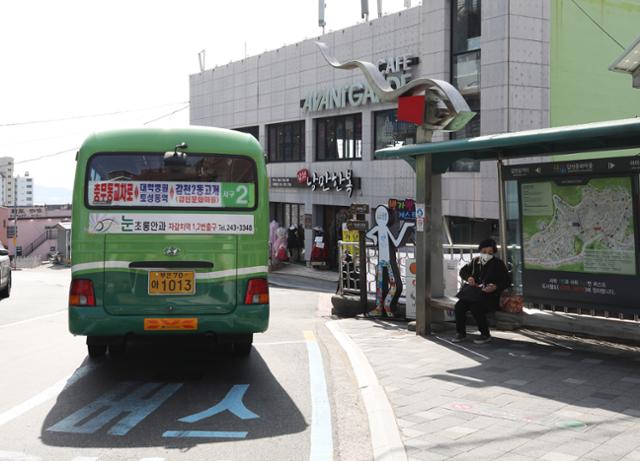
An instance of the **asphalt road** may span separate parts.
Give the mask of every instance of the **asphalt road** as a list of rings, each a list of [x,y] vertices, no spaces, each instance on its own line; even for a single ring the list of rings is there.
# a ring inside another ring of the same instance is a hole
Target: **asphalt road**
[[[368,427],[356,383],[345,355],[323,324],[328,316],[328,295],[310,281],[298,280],[295,289],[271,287],[272,321],[268,333],[254,336],[254,348],[249,358],[236,358],[197,343],[133,343],[124,356],[89,361],[83,339],[68,334],[65,314],[69,270],[42,269],[15,272],[12,296],[0,304],[0,460],[58,460],[81,461],[125,460],[287,460],[326,459],[371,460]]]

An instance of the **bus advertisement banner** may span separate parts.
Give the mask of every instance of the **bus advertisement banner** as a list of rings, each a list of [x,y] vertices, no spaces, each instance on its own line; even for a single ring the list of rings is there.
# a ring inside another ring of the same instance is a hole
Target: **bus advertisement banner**
[[[152,214],[122,213],[90,213],[89,218],[89,234],[244,234],[254,234],[254,215],[223,214],[168,214],[164,215]]]
[[[254,184],[250,183],[189,182],[145,181],[89,181],[88,205],[94,207],[112,207],[116,206],[137,207],[165,207],[198,208],[206,207],[217,208],[253,208],[255,196]]]

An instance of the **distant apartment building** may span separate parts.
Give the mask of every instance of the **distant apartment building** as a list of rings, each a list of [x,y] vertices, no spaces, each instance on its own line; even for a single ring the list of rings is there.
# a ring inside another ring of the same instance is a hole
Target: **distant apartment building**
[[[13,206],[15,201],[14,194],[15,183],[13,179],[14,169],[14,161],[13,157],[0,157],[0,204],[7,206]]]
[[[25,175],[22,177],[19,175],[14,178],[14,193],[15,195],[14,200],[16,206],[26,207],[33,206],[33,178],[29,176],[29,172],[25,172]]]

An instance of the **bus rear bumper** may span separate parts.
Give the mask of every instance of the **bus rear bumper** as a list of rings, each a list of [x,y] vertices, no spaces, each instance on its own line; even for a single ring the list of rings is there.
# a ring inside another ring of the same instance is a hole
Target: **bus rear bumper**
[[[211,334],[215,335],[257,333],[267,331],[269,320],[269,304],[262,305],[240,305],[232,312],[227,314],[205,315],[168,315],[164,316],[156,315],[143,316],[139,315],[110,315],[101,307],[82,308],[78,307],[70,307],[68,312],[69,328],[70,332],[75,335],[92,336],[107,336],[114,337],[130,335],[169,335],[173,334],[184,335],[190,335]],[[197,319],[197,329],[171,329],[175,328],[185,328],[181,325],[175,326],[167,325],[153,330],[145,329],[145,319]]]

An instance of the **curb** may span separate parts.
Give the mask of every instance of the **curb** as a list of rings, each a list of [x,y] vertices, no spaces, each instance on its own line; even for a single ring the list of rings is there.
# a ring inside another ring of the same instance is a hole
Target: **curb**
[[[343,332],[338,324],[339,321],[334,320],[326,323],[326,325],[348,356],[357,381],[367,414],[371,438],[374,461],[407,461],[407,456],[394,413],[387,396],[365,355],[352,339]]]
[[[277,271],[269,273],[271,275],[279,275],[293,277],[297,277],[305,279],[318,281],[319,280],[327,283],[331,283],[337,285],[339,281],[338,279],[334,280],[328,280],[323,278],[313,277],[312,275],[300,274],[291,272],[291,273]]]

